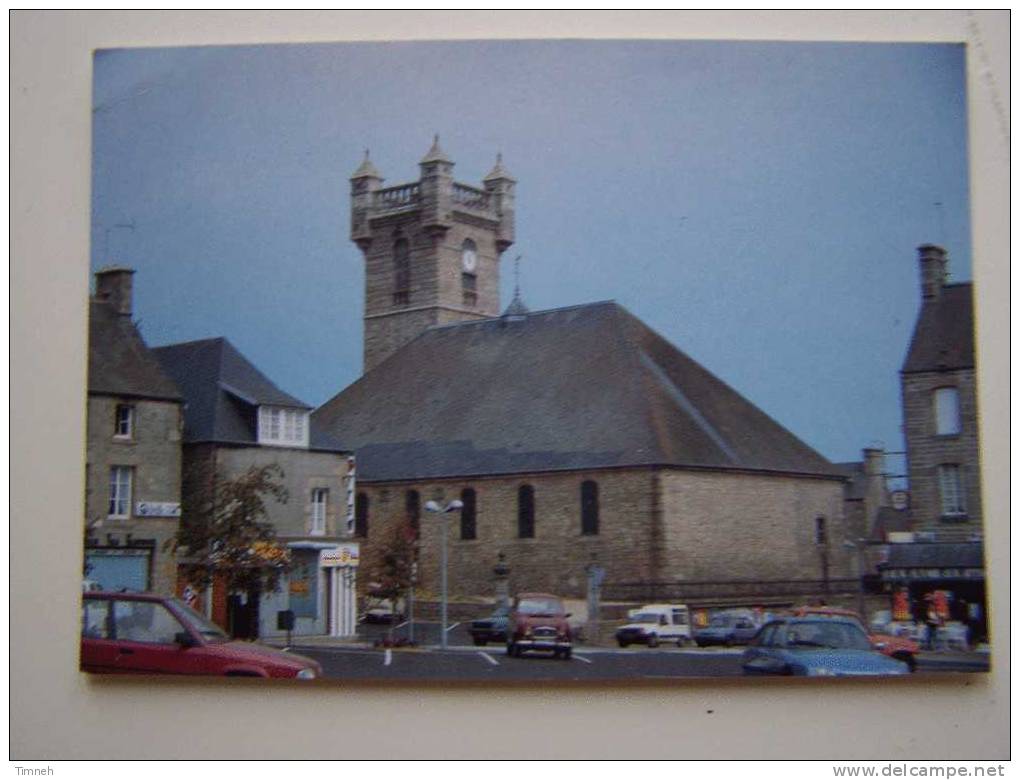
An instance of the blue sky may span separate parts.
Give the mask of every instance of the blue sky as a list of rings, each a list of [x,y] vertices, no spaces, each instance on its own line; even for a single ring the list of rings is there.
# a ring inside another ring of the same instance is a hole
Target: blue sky
[[[533,310],[614,298],[823,454],[836,461],[856,459],[864,445],[902,450],[898,376],[920,300],[915,247],[929,241],[948,247],[952,280],[970,279],[964,54],[962,45],[599,41],[483,42],[305,45],[114,50],[96,53],[94,77],[92,270],[115,262],[137,268],[135,316],[150,346],[224,335],[283,389],[317,406],[360,376],[364,277],[360,252],[348,239],[349,178],[367,147],[389,186],[417,179],[417,164],[437,131],[461,181],[478,184],[501,150],[506,167],[517,177],[517,243],[504,255],[503,304],[513,292],[512,257],[521,253],[521,292]]]

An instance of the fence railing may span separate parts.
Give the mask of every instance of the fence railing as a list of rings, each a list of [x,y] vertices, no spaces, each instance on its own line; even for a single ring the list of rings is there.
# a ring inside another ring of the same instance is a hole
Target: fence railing
[[[760,580],[689,581],[657,582],[609,582],[602,584],[601,595],[603,601],[640,601],[647,602],[664,601],[687,602],[731,602],[743,599],[752,602],[757,600],[770,601],[786,598],[822,597],[829,595],[856,593],[860,587],[860,580],[853,578],[828,578],[830,579]]]
[[[398,208],[416,203],[420,197],[419,184],[413,183],[377,190],[374,194],[375,206],[382,208]]]
[[[486,210],[490,207],[490,196],[487,191],[472,187],[464,184],[454,183],[452,193],[453,202],[473,209]]]

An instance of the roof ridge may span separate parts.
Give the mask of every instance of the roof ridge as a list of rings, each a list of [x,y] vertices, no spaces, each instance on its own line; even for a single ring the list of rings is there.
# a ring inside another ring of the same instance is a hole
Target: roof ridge
[[[221,336],[211,337],[167,344],[151,348],[155,350],[159,350],[192,346],[205,343],[210,343],[218,341],[227,341],[226,337]]]
[[[523,318],[528,319],[536,316],[557,313],[586,308],[593,308],[601,306],[614,306],[625,310],[614,298],[600,301],[572,305],[542,310],[529,310]],[[503,319],[504,315],[500,314],[495,316],[431,325],[422,332],[487,323]]]

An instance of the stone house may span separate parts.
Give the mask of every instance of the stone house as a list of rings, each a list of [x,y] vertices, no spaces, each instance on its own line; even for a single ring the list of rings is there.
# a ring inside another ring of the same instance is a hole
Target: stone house
[[[133,269],[110,266],[95,273],[95,291],[89,307],[85,521],[85,578],[106,590],[128,589],[173,594],[176,580],[176,563],[167,545],[177,534],[181,503],[181,447],[182,401],[179,389],[163,370],[132,321]]]
[[[205,609],[221,624],[233,623],[233,630],[263,636],[281,633],[277,626],[277,611],[292,610],[295,615],[294,633],[346,635],[353,633],[356,620],[355,590],[358,546],[351,541],[355,474],[353,457],[309,421],[310,406],[279,389],[223,337],[159,347],[153,351],[166,373],[175,379],[185,399],[183,448],[185,498],[213,476],[236,477],[251,468],[274,464],[283,470],[282,482],[288,493],[287,502],[267,501],[268,520],[291,553],[292,567],[277,593],[262,594],[258,603],[241,612],[249,622],[257,611],[258,625],[239,630],[239,616],[227,614],[228,602],[237,607],[240,594],[229,594],[217,585],[206,596]]]
[[[914,605],[923,604],[924,596],[934,590],[951,592],[953,616],[970,624],[974,638],[985,635],[985,586],[983,560],[983,518],[981,495],[973,299],[972,283],[948,283],[948,255],[942,247],[926,244],[918,248],[921,306],[901,373],[904,434],[906,443],[913,543],[890,545],[881,576],[889,587],[907,587]]]
[[[491,570],[501,553],[510,567],[511,587],[584,596],[586,570],[594,563],[606,570],[606,583],[814,580],[822,592],[828,579],[853,577],[851,557],[844,545],[843,475],[840,470],[616,303],[606,302],[530,313],[518,294],[501,316],[498,308],[500,255],[513,243],[514,181],[499,160],[480,188],[454,182],[451,163],[436,141],[422,161],[420,181],[388,188],[367,159],[352,177],[352,238],[363,251],[366,265],[365,375],[314,412],[312,422],[358,454],[359,476],[355,527],[369,571],[378,559],[381,544],[394,525],[408,523],[420,533],[422,589],[437,592],[439,519],[422,512],[426,501],[460,499],[465,507],[450,522],[450,592],[464,596],[492,594]]]

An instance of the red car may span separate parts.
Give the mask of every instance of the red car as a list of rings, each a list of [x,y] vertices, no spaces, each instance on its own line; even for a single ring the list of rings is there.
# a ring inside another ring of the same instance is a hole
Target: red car
[[[565,611],[562,600],[557,596],[539,593],[525,593],[518,596],[511,610],[507,636],[506,653],[511,656],[520,656],[526,651],[541,651],[550,652],[555,656],[570,660],[572,652],[572,642],[571,629],[566,619],[571,615]]]
[[[916,668],[916,654],[921,649],[917,642],[907,637],[901,637],[884,634],[876,634],[869,631],[864,622],[857,613],[851,610],[836,607],[822,606],[813,607],[805,606],[792,609],[793,614],[798,616],[813,615],[825,615],[852,618],[868,636],[874,648],[883,654],[906,663],[912,673]]]
[[[322,675],[321,667],[315,660],[255,643],[232,641],[219,627],[178,599],[153,594],[133,593],[88,592],[83,594],[80,667],[83,671],[102,673],[179,674],[314,679]]]

